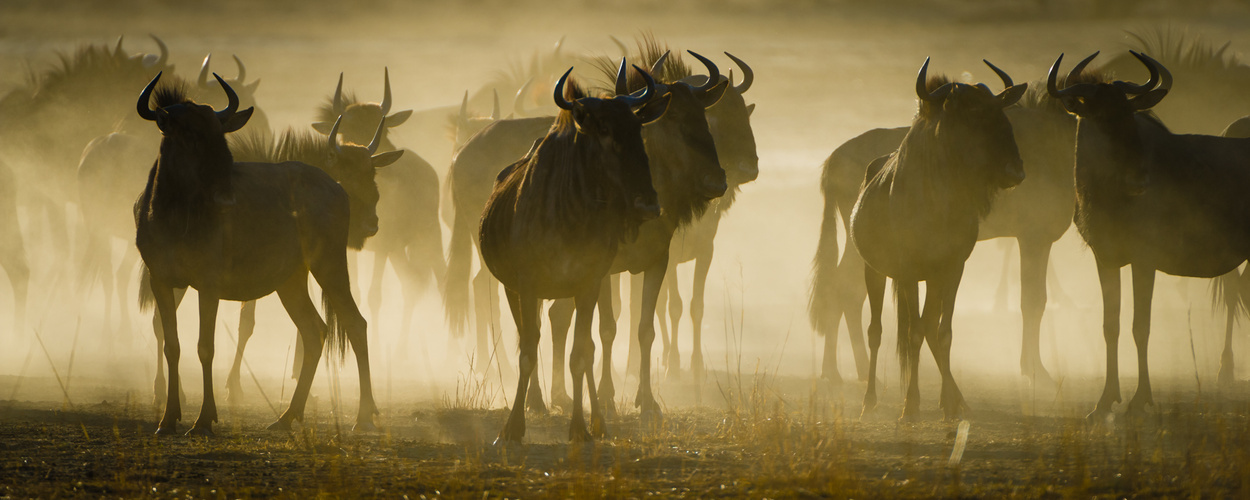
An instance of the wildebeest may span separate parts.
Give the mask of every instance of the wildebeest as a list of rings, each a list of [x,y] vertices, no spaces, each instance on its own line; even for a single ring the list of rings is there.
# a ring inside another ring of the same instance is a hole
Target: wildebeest
[[[183,87],[165,87],[155,95],[156,110],[149,107],[160,72],[141,93],[136,106],[140,117],[155,122],[162,133],[160,150],[146,186],[135,205],[136,245],[150,274],[149,282],[162,323],[170,380],[166,406],[157,434],[175,434],[182,413],[178,396],[180,355],[174,289],[192,286],[199,292],[200,328],[198,351],[203,370],[204,404],[190,434],[212,434],[212,423],[217,420],[212,373],[216,313],[219,300],[252,300],[276,291],[297,326],[305,346],[304,367],[288,408],[270,428],[288,429],[292,420],[301,419],[325,334],[333,351],[341,355],[350,341],[360,368],[361,390],[357,428],[371,429],[376,408],[372,394],[365,322],[351,296],[346,259],[350,217],[348,193],[324,171],[295,161],[276,164],[234,163],[224,135],[244,126],[252,110],[238,111],[238,99],[228,84],[214,74],[230,102],[222,112],[190,101]],[[309,271],[322,287],[328,327],[318,314],[308,294],[307,282]]]
[[[996,192],[1019,184],[1026,174],[1004,109],[1022,98],[1028,84],[1014,85],[1009,75],[986,61],[1002,80],[1006,89],[995,95],[983,84],[972,85],[950,82],[944,77],[927,78],[928,58],[917,75],[916,90],[921,105],[910,129],[895,153],[873,161],[864,177],[864,185],[850,218],[850,237],[866,264],[864,275],[871,305],[869,379],[863,410],[868,413],[876,404],[876,362],[881,339],[881,312],[886,276],[893,279],[898,305],[898,355],[906,388],[903,418],[913,418],[919,410],[918,365],[921,345],[927,340],[942,376],[941,406],[947,418],[959,417],[966,405],[950,371],[951,318],[964,264],[977,240],[979,222],[988,212]],[[918,281],[927,282],[923,314],[919,308]]]
[[[1028,179],[1016,188],[1001,195],[989,215],[981,222],[978,233],[979,240],[1009,237],[1016,239],[1019,248],[1022,322],[1021,374],[1045,384],[1052,379],[1041,361],[1039,344],[1041,324],[1048,296],[1047,273],[1051,246],[1070,228],[1074,201],[1072,163],[1076,120],[1040,87],[1030,89],[1018,103],[1005,110],[1022,157],[1029,171]],[[817,333],[826,338],[821,377],[840,383],[836,351],[839,322],[845,318],[860,381],[868,379],[868,362],[863,340],[862,313],[867,294],[862,277],[863,261],[854,245],[846,245],[839,261],[838,220],[846,228],[868,164],[874,159],[894,151],[906,135],[910,127],[870,130],[839,145],[823,164],[821,186],[825,201],[824,212],[813,269],[808,318]],[[1087,70],[1075,75],[1072,84],[1100,79],[1101,73]]]
[[[248,120],[249,129],[254,134],[270,134],[271,130],[267,116],[261,108],[255,105],[255,93],[260,84],[260,78],[250,82],[246,81],[247,71],[242,61],[237,55],[233,55],[237,70],[237,77],[225,80],[235,91],[239,98],[241,107],[255,107],[252,118]],[[219,85],[214,81],[209,79],[211,56],[211,52],[203,59],[193,94],[193,99],[212,106],[225,103],[219,103],[221,93]]]
[[[707,210],[712,200],[721,196],[727,191],[726,174],[721,167],[713,137],[709,131],[705,111],[720,100],[729,85],[711,61],[693,52],[688,52],[707,66],[708,74],[702,85],[696,86],[680,81],[657,84],[656,91],[669,97],[668,110],[662,118],[643,128],[642,134],[662,212],[659,218],[641,225],[638,239],[622,243],[611,266],[611,273],[642,274],[640,314],[630,319],[638,324],[639,366],[639,388],[634,405],[640,408],[645,421],[659,420],[661,413],[652,393],[650,378],[650,352],[655,339],[656,310],[660,288],[669,267],[669,252],[673,236],[678,228],[687,226]],[[616,322],[603,320],[599,322],[602,347],[602,371],[599,392],[608,401],[614,400],[612,349],[616,333]],[[560,327],[568,328],[568,317],[558,320],[555,315],[561,311],[568,314],[568,308],[559,309],[552,306],[553,352],[564,351],[566,338]],[[636,92],[641,74],[628,81],[622,64],[615,89],[618,96]],[[563,368],[558,366],[553,371],[552,400],[557,403],[565,399]],[[610,291],[605,284],[603,295],[599,299],[600,318],[613,317]],[[552,361],[558,362],[563,356],[555,354]],[[663,56],[655,66],[663,64]]]
[[[442,245],[442,232],[438,216],[440,183],[434,168],[420,156],[408,149],[403,149],[403,156],[389,167],[378,172],[377,181],[380,197],[377,208],[379,233],[369,240],[365,248],[374,252],[371,286],[366,297],[375,326],[380,318],[383,276],[387,263],[393,267],[402,286],[404,306],[399,333],[401,351],[407,345],[413,311],[417,300],[431,283],[442,284],[446,271]],[[317,110],[319,120],[312,126],[321,133],[328,133],[335,120],[342,115],[341,133],[345,141],[361,144],[368,144],[380,120],[386,120],[378,150],[387,151],[400,150],[389,138],[389,129],[404,123],[413,113],[409,110],[392,112],[392,95],[388,68],[384,73],[384,89],[382,102],[361,102],[353,94],[343,92],[341,75],[333,97]]]
[[[537,364],[540,300],[575,296],[578,310],[573,361],[575,402],[570,427],[570,439],[578,442],[593,439],[586,427],[582,405],[582,380],[589,384],[592,416],[597,434],[602,432],[602,422],[591,370],[594,346],[589,336],[593,310],[603,282],[620,243],[638,235],[639,224],[658,215],[660,211],[642,139],[642,124],[663,116],[670,101],[667,96],[657,99],[648,76],[648,90],[641,95],[606,98],[585,97],[575,85],[569,85],[569,97],[564,94],[571,67],[556,85],[553,98],[562,111],[548,134],[535,144],[528,155],[504,169],[482,215],[480,230],[481,251],[484,263],[504,286],[520,335],[519,380],[509,420],[500,434],[500,441],[519,441],[524,437],[526,389]]]
[[[1128,406],[1129,413],[1143,412],[1146,405],[1153,404],[1147,358],[1152,294],[1156,270],[1179,276],[1215,277],[1232,271],[1250,255],[1250,212],[1242,201],[1250,185],[1250,139],[1173,134],[1153,115],[1138,112],[1150,109],[1169,93],[1173,79],[1165,67],[1143,53],[1131,53],[1149,70],[1150,79],[1142,85],[1121,81],[1079,84],[1060,88],[1056,82],[1062,54],[1048,72],[1048,92],[1078,117],[1075,176],[1077,201],[1074,223],[1095,256],[1103,301],[1103,328],[1107,359],[1107,377],[1104,391],[1089,419],[1099,421],[1108,416],[1114,403],[1121,401],[1118,374],[1118,342],[1120,326],[1120,268],[1131,264],[1134,311],[1132,330],[1138,356],[1139,386]],[[1097,56],[1095,52],[1072,69],[1077,72]]]
[[[51,69],[28,76],[29,83],[0,96],[0,154],[14,171],[19,186],[18,200],[32,215],[46,217],[47,223],[38,225],[45,228],[55,250],[51,257],[58,265],[69,257],[60,253],[70,248],[65,215],[67,204],[77,200],[76,165],[86,145],[95,138],[113,131],[126,118],[133,117],[127,104],[133,97],[133,89],[141,87],[159,71],[169,69],[167,48],[161,40],[152,36],[160,50],[159,54],[126,54],[119,37],[116,46],[97,45],[83,46],[71,54],[59,54],[59,64]]]

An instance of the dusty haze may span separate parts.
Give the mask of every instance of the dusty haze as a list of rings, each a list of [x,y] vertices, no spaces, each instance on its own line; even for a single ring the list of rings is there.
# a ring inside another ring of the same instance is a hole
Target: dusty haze
[[[1056,55],[1115,54],[1130,48],[1125,30],[1147,31],[1166,25],[1242,53],[1250,49],[1250,12],[1229,2],[1213,2],[1200,12],[1179,12],[1155,2],[1129,15],[1100,15],[1078,1],[1014,7],[1015,2],[888,2],[871,10],[851,3],[778,2],[782,7],[745,0],[729,2],[646,2],[620,10],[591,2],[517,4],[491,1],[424,5],[380,1],[359,3],[359,8],[291,2],[256,7],[247,2],[172,4],[150,9],[98,2],[79,7],[22,0],[0,6],[0,92],[53,65],[56,53],[125,36],[126,51],[155,52],[147,33],[164,38],[178,73],[191,79],[205,53],[214,53],[214,70],[232,76],[231,53],[246,61],[249,77],[264,80],[256,96],[275,129],[308,127],[316,107],[333,91],[338,72],[363,100],[380,100],[383,67],[389,67],[396,110],[456,105],[465,90],[476,90],[493,75],[565,38],[564,51],[592,56],[617,54],[608,34],[627,41],[646,30],[673,47],[709,54],[727,72],[726,50],[750,63],[757,77],[745,100],[757,104],[752,120],[760,156],[760,178],[746,186],[720,228],[706,296],[704,351],[713,382],[725,372],[773,373],[804,380],[818,376],[823,342],[810,328],[806,315],[810,262],[815,251],[821,213],[820,164],[836,146],[870,128],[906,125],[915,113],[914,76],[925,57],[932,57],[931,71],[998,86],[998,80],[980,61],[987,58],[1021,82],[1041,79]],[[156,359],[149,312],[126,332],[104,322],[101,289],[77,289],[73,265],[53,260],[47,236],[29,228],[37,222],[21,212],[33,269],[27,332],[6,331],[13,313],[10,288],[0,287],[0,399],[61,400],[52,365],[76,402],[132,397],[149,401]],[[967,266],[954,317],[953,367],[972,404],[993,386],[1010,395],[1018,383],[1020,343],[1018,268],[1014,242],[981,242]],[[440,401],[478,378],[469,370],[474,338],[451,339],[437,290],[430,288],[420,302],[406,352],[397,349],[401,295],[393,274],[386,275],[382,323],[369,325],[379,406]],[[1071,229],[1051,255],[1063,294],[1052,289],[1042,329],[1041,356],[1053,375],[1063,379],[1067,400],[1093,402],[1101,388],[1104,356],[1098,288],[1091,254]],[[1150,359],[1158,387],[1214,383],[1223,336],[1223,316],[1212,313],[1206,280],[1159,277]],[[296,329],[273,297],[260,300],[260,316],[243,375],[245,392],[257,395],[251,372],[274,404],[295,385],[286,381]],[[198,407],[199,378],[194,307],[180,309],[183,379],[193,409]],[[222,388],[233,354],[238,306],[226,303],[219,311],[215,373]],[[883,354],[884,398],[898,398],[892,304],[887,304]],[[1136,386],[1132,337],[1126,321],[1120,343],[1126,397]],[[657,395],[669,405],[685,404],[687,385],[669,386],[660,376]],[[362,251],[352,274],[358,289],[368,289],[372,255]],[[356,400],[355,369],[350,358],[340,374],[344,397]],[[515,366],[516,330],[504,307],[504,349]],[[507,404],[515,381],[489,382],[495,407]],[[839,351],[843,377],[853,381],[853,360],[844,328]],[[631,401],[637,379],[618,372],[619,394]],[[683,369],[689,369],[690,330],[688,314],[682,324]],[[545,331],[539,371],[549,380],[550,339]],[[312,393],[325,395],[331,379],[323,364]],[[677,272],[683,296],[689,298],[692,265]],[[448,151],[427,156],[442,176],[446,173]],[[401,147],[415,142],[403,125],[390,136]],[[922,379],[935,384],[933,359],[924,353]],[[1238,358],[1250,354],[1243,332],[1234,336]],[[864,386],[848,382],[846,399],[858,402]],[[1008,301],[1000,304],[995,294],[1006,270]],[[625,366],[625,340],[617,338],[618,367]],[[704,389],[703,403],[717,403],[715,385]],[[575,73],[597,77],[587,62]],[[934,404],[937,391],[929,390],[925,409]],[[1242,362],[1237,377],[1244,380],[1249,364]],[[33,332],[41,334],[47,357]]]

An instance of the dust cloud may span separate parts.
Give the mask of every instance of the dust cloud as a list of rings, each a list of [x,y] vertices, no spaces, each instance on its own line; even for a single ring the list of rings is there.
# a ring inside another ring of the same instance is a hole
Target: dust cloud
[[[989,59],[1019,81],[1038,81],[1057,55],[1118,54],[1133,46],[1127,30],[1150,31],[1172,19],[1170,28],[1220,45],[1229,40],[1232,53],[1250,49],[1249,12],[1224,1],[1183,17],[1165,3],[1124,15],[1099,11],[1080,2],[893,2],[873,8],[853,2],[642,2],[623,7],[596,2],[367,2],[324,3],[180,2],[12,3],[0,8],[0,92],[18,87],[82,44],[109,44],[122,34],[127,52],[156,52],[148,33],[165,40],[178,75],[192,79],[206,53],[214,54],[214,70],[233,75],[232,54],[245,61],[249,78],[263,80],[255,96],[274,129],[307,129],[317,106],[330,96],[341,71],[346,87],[365,100],[381,100],[383,68],[389,68],[396,110],[456,109],[465,90],[475,92],[499,73],[551,52],[560,39],[564,53],[589,57],[619,54],[609,34],[632,46],[634,37],[648,31],[673,48],[709,54],[726,71],[734,65],[721,53],[727,51],[751,64],[756,82],[744,98],[757,106],[751,118],[760,156],[760,178],[742,187],[737,203],[721,224],[705,296],[703,348],[711,385],[726,373],[766,373],[806,380],[819,376],[824,339],[815,335],[807,320],[809,275],[821,220],[820,165],[836,146],[870,128],[907,125],[915,112],[914,76],[925,57],[932,57],[931,71],[999,86],[996,78],[979,60]],[[150,400],[157,359],[149,312],[139,312],[133,293],[124,300],[128,325],[116,309],[107,313],[100,284],[80,285],[76,273],[79,250],[77,207],[69,204],[70,236],[51,235],[36,210],[18,209],[33,270],[26,328],[12,332],[12,291],[0,285],[0,399],[61,401],[61,381],[73,401]],[[369,324],[378,404],[455,401],[473,387],[486,387],[491,406],[504,406],[512,396],[516,376],[493,366],[485,375],[476,371],[474,335],[454,339],[446,325],[439,291],[431,285],[419,299],[410,332],[400,332],[403,291],[390,270],[384,276],[380,321]],[[980,242],[966,268],[954,319],[953,367],[967,394],[990,384],[1011,388],[1019,379],[1020,328],[1018,262],[1014,240]],[[1091,254],[1072,229],[1051,252],[1055,280],[1042,328],[1041,357],[1054,377],[1070,381],[1071,399],[1093,401],[1101,387],[1104,363],[1099,292]],[[1161,277],[1157,280],[1150,360],[1157,384],[1213,383],[1223,345],[1224,316],[1212,309],[1207,280]],[[289,395],[295,328],[274,297],[261,299],[256,333],[247,351],[242,387],[250,399],[262,393],[276,403]],[[398,146],[414,148],[444,176],[452,153],[446,131],[399,126],[390,136]],[[200,381],[194,306],[182,306],[179,317],[184,384],[190,400],[198,401]],[[214,368],[219,399],[234,353],[239,309],[230,302],[219,309]],[[672,385],[661,375],[657,393],[668,405],[688,401],[665,386],[689,389],[691,330],[688,304],[679,326],[684,378]],[[313,393],[324,398],[336,373],[345,398],[355,401],[355,366],[350,355],[345,366],[329,370],[323,362]],[[882,372],[891,395],[898,383],[892,305],[886,304]],[[1126,391],[1134,386],[1135,355],[1130,331],[1131,303],[1126,293],[1120,351]],[[370,318],[362,292],[369,289],[374,256],[367,251],[351,257],[358,304]],[[618,393],[631,401],[637,377],[623,374],[628,348],[617,338]],[[516,365],[516,330],[504,306],[501,355]],[[844,327],[838,338],[842,377],[854,381],[854,361]],[[683,298],[690,298],[693,266],[685,263],[675,275]],[[548,385],[550,345],[545,331],[539,370]],[[597,78],[589,62],[574,63],[578,77]],[[924,354],[922,379],[936,380],[934,363]],[[1240,329],[1233,347],[1239,357],[1250,353]],[[114,266],[131,240],[112,241]],[[702,403],[717,404],[716,390],[703,388]],[[847,399],[855,402],[863,387],[850,382]],[[473,113],[490,112],[475,101]],[[627,311],[618,324],[627,332]],[[41,166],[13,164],[17,171]]]

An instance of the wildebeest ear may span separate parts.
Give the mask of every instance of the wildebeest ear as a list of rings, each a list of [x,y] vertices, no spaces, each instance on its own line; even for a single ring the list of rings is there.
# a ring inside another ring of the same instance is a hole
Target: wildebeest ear
[[[654,99],[642,108],[636,112],[643,125],[656,121],[665,114],[669,106],[671,99],[671,94],[666,94],[662,96]]]
[[[1027,91],[1028,83],[1020,83],[1022,84],[1015,85],[1000,92],[997,97],[1000,99],[1000,104],[1004,107],[1006,107],[1016,103]]]
[[[721,82],[715,85],[710,89],[703,93],[701,97],[701,103],[705,109],[713,106],[722,98],[729,85],[728,80],[722,80]]]
[[[252,115],[254,111],[254,107],[250,107],[246,109],[235,113],[223,123],[223,129],[224,133],[228,133],[236,131],[240,129],[245,125]]]
[[[333,123],[329,122],[314,122],[311,127],[318,132],[324,135],[328,135],[333,127]]]
[[[752,104],[746,106],[746,110],[749,117],[753,112],[755,108],[756,104],[752,102]]]
[[[1165,97],[1169,89],[1163,88],[1161,89],[1156,89],[1134,98],[1129,101],[1134,110],[1139,111],[1148,109],[1156,105]]]
[[[375,168],[381,168],[390,165],[399,159],[402,155],[404,151],[402,150],[398,150],[377,154],[371,157],[371,165]]]
[[[406,121],[413,114],[413,110],[404,110],[392,114],[386,117],[386,125],[388,128],[400,125]]]

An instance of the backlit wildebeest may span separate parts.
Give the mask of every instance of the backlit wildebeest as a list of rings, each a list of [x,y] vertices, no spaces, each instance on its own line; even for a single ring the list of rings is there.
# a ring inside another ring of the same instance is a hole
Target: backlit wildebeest
[[[498,183],[486,205],[479,228],[483,262],[503,285],[520,335],[520,376],[509,419],[499,437],[499,441],[519,441],[524,437],[526,390],[537,363],[541,300],[576,296],[577,318],[572,364],[575,398],[570,427],[571,441],[591,441],[582,412],[582,382],[588,382],[591,402],[591,418],[597,434],[602,434],[602,418],[591,371],[594,347],[589,334],[594,307],[619,245],[637,235],[641,222],[657,217],[660,211],[642,138],[642,125],[663,115],[669,103],[668,95],[651,100],[656,94],[648,76],[647,91],[641,95],[606,98],[585,97],[575,84],[569,86],[571,99],[564,94],[571,67],[555,86],[554,101],[563,110],[547,135],[534,143],[530,153],[501,172]]]
[[[898,355],[906,389],[903,418],[914,418],[919,410],[918,365],[921,345],[927,340],[942,376],[941,408],[947,418],[957,418],[967,406],[951,374],[952,313],[964,265],[976,242],[979,222],[988,213],[995,193],[1020,183],[1026,174],[1004,109],[1022,98],[1028,84],[1015,85],[1007,74],[985,61],[1002,79],[1005,89],[996,95],[983,84],[972,85],[950,82],[944,77],[927,78],[928,59],[917,76],[916,89],[921,105],[910,129],[895,153],[872,161],[850,220],[851,239],[867,264],[864,274],[871,307],[869,377],[863,411],[869,412],[876,406],[876,366],[882,331],[881,313],[886,277],[893,278],[898,305]],[[919,308],[918,281],[927,282],[923,314]]]
[[[676,229],[687,226],[707,210],[712,200],[723,195],[727,191],[726,175],[720,164],[713,138],[708,130],[705,110],[718,102],[728,88],[728,82],[721,78],[715,63],[693,52],[689,52],[706,66],[709,73],[702,86],[695,86],[679,81],[656,84],[656,91],[669,98],[668,110],[663,117],[643,128],[642,134],[662,212],[660,217],[641,226],[638,239],[622,243],[611,266],[611,273],[642,274],[640,314],[630,319],[638,324],[639,366],[639,388],[634,404],[641,410],[644,421],[658,421],[662,415],[652,393],[650,356],[655,337],[656,309],[660,289],[669,266],[669,251]],[[602,369],[599,392],[607,402],[615,400],[615,385],[613,379],[612,349],[616,335],[616,321],[599,322],[602,348]],[[569,324],[567,317],[558,321],[555,314],[562,310],[553,307],[552,326],[553,353],[565,350],[566,335],[560,326]],[[623,64],[616,83],[616,93],[623,96],[636,91],[642,75],[627,80]],[[558,366],[553,370],[552,401],[559,404],[565,397],[563,367]],[[610,292],[605,281],[604,294],[599,299],[600,318],[613,317]],[[553,361],[559,361],[563,355],[553,354]]]
[[[402,286],[404,304],[399,333],[399,350],[405,350],[411,331],[411,321],[417,300],[432,283],[441,288],[446,272],[442,243],[442,231],[438,216],[440,183],[434,168],[413,150],[403,149],[403,156],[388,168],[378,171],[377,180],[380,197],[377,207],[379,233],[369,240],[365,248],[374,252],[371,284],[366,298],[376,327],[380,317],[383,276],[387,263],[393,268]],[[361,144],[368,144],[380,120],[386,120],[378,150],[387,151],[401,150],[388,138],[390,129],[404,123],[413,114],[411,110],[392,112],[392,95],[388,68],[384,73],[384,89],[382,102],[360,102],[353,94],[343,92],[341,75],[333,97],[317,110],[319,121],[312,126],[321,133],[327,133],[337,117],[342,116],[341,133],[345,141]]]
[[[246,81],[247,71],[242,61],[237,55],[233,55],[237,70],[237,77],[225,80],[235,91],[239,98],[241,108],[251,107],[255,109],[252,118],[248,120],[248,128],[254,134],[266,135],[271,133],[270,125],[266,115],[262,109],[255,105],[255,93],[260,84],[260,78],[250,82]],[[212,106],[218,105],[222,94],[219,85],[214,81],[209,79],[211,56],[211,52],[203,59],[193,92],[193,99]]]
[[[1077,199],[1074,223],[1095,256],[1103,300],[1103,329],[1106,346],[1106,386],[1090,419],[1098,422],[1110,415],[1112,404],[1121,401],[1118,373],[1118,348],[1121,297],[1120,268],[1131,264],[1134,311],[1132,330],[1138,356],[1139,387],[1127,406],[1130,413],[1143,412],[1146,405],[1153,404],[1147,358],[1152,294],[1156,270],[1178,276],[1215,277],[1230,272],[1250,256],[1250,210],[1243,201],[1250,186],[1250,139],[1173,134],[1151,114],[1138,112],[1149,109],[1166,96],[1173,82],[1166,68],[1143,53],[1132,53],[1149,70],[1151,79],[1140,85],[1121,81],[1072,85],[1060,89],[1056,82],[1062,54],[1048,72],[1048,91],[1078,117],[1075,176]],[[1095,52],[1072,69],[1077,72],[1096,56]]]
[[[289,406],[270,428],[285,429],[302,415],[325,335],[333,353],[343,354],[350,341],[360,368],[361,390],[357,429],[371,429],[376,408],[372,394],[365,322],[351,296],[346,259],[350,217],[348,193],[324,171],[295,161],[276,164],[234,163],[224,135],[244,126],[252,110],[238,111],[238,99],[228,84],[214,74],[230,101],[222,112],[189,100],[183,87],[165,87],[155,95],[156,110],[150,107],[159,72],[141,93],[136,107],[141,118],[155,122],[162,133],[160,150],[146,186],[135,205],[136,245],[150,274],[149,282],[162,323],[170,381],[166,406],[157,434],[174,434],[182,414],[178,394],[180,353],[174,297],[176,288],[193,287],[199,292],[199,356],[203,370],[204,404],[190,434],[212,434],[212,423],[217,420],[212,373],[216,313],[219,300],[252,300],[276,291],[297,326],[305,346],[304,366]],[[322,287],[328,325],[320,318],[307,292],[309,271]]]
[[[1028,179],[996,199],[994,208],[980,224],[977,239],[1016,238],[1020,258],[1020,308],[1022,320],[1021,374],[1046,385],[1052,379],[1042,364],[1039,345],[1041,324],[1048,297],[1047,274],[1051,247],[1071,226],[1074,197],[1072,165],[1076,121],[1058,102],[1047,95],[1043,85],[1030,89],[1018,103],[1005,110],[1022,157],[1029,171]],[[826,338],[821,377],[836,382],[842,381],[837,364],[837,335],[840,321],[845,318],[860,381],[868,379],[868,361],[863,339],[862,313],[867,294],[863,280],[863,260],[853,245],[846,245],[839,260],[838,221],[848,228],[850,214],[861,187],[867,165],[874,159],[894,151],[906,135],[910,127],[870,130],[840,145],[823,164],[821,190],[825,199],[824,214],[813,270],[808,319],[818,334]],[[1102,77],[1097,71],[1084,70],[1071,83],[1094,81]]]

